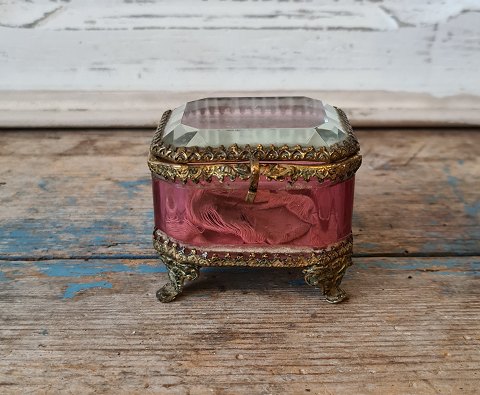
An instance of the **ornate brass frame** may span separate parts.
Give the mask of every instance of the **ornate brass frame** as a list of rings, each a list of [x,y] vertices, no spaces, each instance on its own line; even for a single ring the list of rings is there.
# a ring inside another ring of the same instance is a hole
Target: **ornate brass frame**
[[[307,181],[315,177],[320,182],[328,180],[335,183],[340,182],[352,177],[360,166],[362,159],[360,155],[355,154],[354,156],[332,164],[301,165],[295,164],[271,163],[259,163],[259,174],[269,180],[283,181],[287,179],[297,181],[300,177]],[[239,178],[243,180],[250,179],[252,175],[250,163],[223,163],[201,164],[175,164],[159,161],[154,158],[150,158],[148,163],[151,171],[158,177],[167,180],[174,181],[178,180],[185,183],[189,180],[197,184],[200,180],[210,181],[215,176],[222,182],[226,177],[232,180]]]
[[[328,147],[306,147],[298,145],[292,146],[285,145],[281,146],[272,145],[268,146],[259,145],[253,146],[248,145],[240,146],[236,144],[226,147],[222,145],[217,147],[177,147],[163,143],[163,137],[164,130],[171,114],[171,110],[165,111],[157,128],[150,147],[151,158],[160,161],[177,163],[236,162],[249,161],[253,156],[260,161],[306,161],[328,163],[335,163],[359,153],[360,147],[345,113],[340,109],[335,107],[343,127],[347,133],[347,137],[343,141]]]
[[[346,298],[346,293],[339,287],[346,269],[352,264],[351,260],[353,245],[353,239],[351,235],[346,239],[325,249],[315,250],[307,253],[297,252],[282,253],[268,252],[257,253],[253,252],[239,253],[202,251],[192,246],[184,245],[170,238],[157,229],[154,233],[154,247],[162,258],[168,270],[170,281],[157,292],[157,298],[163,302],[170,302],[183,291],[184,281],[197,279],[201,267],[218,266],[278,267],[303,267],[306,282],[312,286],[321,288],[326,300],[331,303],[338,303]]]
[[[150,149],[148,164],[152,172],[163,178],[171,180],[179,179],[184,182],[190,179],[195,182],[215,176],[221,180],[225,177],[233,178],[240,177],[246,179],[250,177],[249,164],[253,158],[257,161],[265,161],[261,165],[261,174],[268,178],[277,180],[289,177],[316,177],[321,181],[332,178],[339,179],[338,174],[345,172],[351,174],[355,172],[361,164],[360,147],[346,116],[342,110],[335,107],[344,128],[347,132],[347,137],[342,141],[329,147],[304,147],[299,145],[291,146],[286,145],[280,146],[271,145],[267,147],[260,144],[255,146],[246,145],[241,147],[236,144],[226,147],[222,145],[218,147],[177,147],[165,144],[162,138],[172,110],[165,111],[155,133]],[[318,162],[311,165],[291,164],[287,162]],[[282,164],[274,163],[269,162],[282,162]]]
[[[196,183],[202,180],[209,181],[214,177],[222,181],[226,178],[233,180],[237,178],[245,180],[252,178],[252,160],[259,164],[259,174],[269,180],[282,181],[288,179],[296,182],[300,177],[307,181],[314,177],[320,182],[327,180],[335,183],[343,181],[353,176],[361,164],[362,157],[358,154],[359,146],[344,112],[336,108],[343,125],[348,134],[345,140],[330,147],[321,147],[283,146],[279,147],[272,145],[268,147],[246,145],[240,148],[237,144],[227,147],[175,147],[164,144],[162,139],[164,130],[172,111],[166,111],[163,115],[151,144],[148,165],[153,174],[165,180],[186,182],[190,180]],[[288,163],[294,161],[308,161],[314,163],[308,164]],[[258,163],[263,160],[268,162]]]
[[[353,177],[362,160],[359,154],[359,144],[344,112],[340,109],[335,107],[347,136],[343,141],[328,147],[258,145],[206,147],[177,147],[164,143],[163,134],[172,111],[165,111],[155,133],[150,149],[148,164],[153,176],[173,182],[210,182],[214,176],[221,182],[226,178],[233,180],[237,178],[251,181],[246,198],[249,203],[254,201],[259,179],[282,181],[291,181],[316,179],[320,182],[338,183]],[[338,303],[346,298],[346,294],[339,286],[346,270],[352,263],[352,236],[327,248],[307,252],[256,252],[200,251],[194,246],[183,245],[157,230],[154,234],[154,245],[167,267],[170,281],[157,292],[157,298],[163,302],[169,302],[175,299],[183,290],[184,283],[195,279],[199,276],[200,268],[205,266],[302,267],[306,282],[310,285],[321,288],[326,300],[331,303]]]

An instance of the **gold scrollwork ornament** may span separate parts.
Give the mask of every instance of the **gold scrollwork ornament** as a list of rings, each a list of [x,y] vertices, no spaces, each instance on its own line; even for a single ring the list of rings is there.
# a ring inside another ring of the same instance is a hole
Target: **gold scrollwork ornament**
[[[346,293],[339,287],[346,269],[353,263],[351,259],[353,244],[352,236],[328,248],[330,249],[319,250],[307,255],[291,253],[281,255],[274,253],[239,253],[235,254],[227,253],[220,254],[188,248],[170,239],[157,230],[154,236],[154,246],[166,265],[169,277],[169,282],[157,291],[157,298],[162,302],[171,302],[183,291],[185,281],[192,281],[199,277],[200,267],[217,266],[279,267],[304,267],[303,271],[307,284],[321,288],[323,294],[329,303],[338,303],[346,298]]]

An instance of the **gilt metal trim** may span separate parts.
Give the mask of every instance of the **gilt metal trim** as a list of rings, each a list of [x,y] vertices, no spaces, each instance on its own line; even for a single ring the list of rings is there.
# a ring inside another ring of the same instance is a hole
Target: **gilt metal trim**
[[[325,249],[315,251],[309,254],[295,253],[284,253],[280,254],[272,253],[214,253],[207,251],[202,251],[184,246],[172,240],[157,230],[154,234],[154,245],[165,264],[168,270],[169,282],[157,291],[156,295],[159,301],[166,303],[174,300],[183,290],[185,281],[193,281],[198,277],[202,266],[238,266],[261,267],[302,267],[306,283],[314,287],[319,287],[328,303],[338,303],[346,299],[347,295],[339,286],[348,267],[352,265],[352,255],[353,241],[351,235],[346,239]]]
[[[346,271],[352,264],[351,253],[342,255],[341,255],[327,263],[320,262],[304,269],[305,281],[312,286],[321,288],[323,294],[327,302],[332,303],[339,303],[347,298],[347,294],[340,286],[341,282]]]
[[[165,259],[165,264],[167,268],[170,281],[157,291],[156,294],[158,300],[165,303],[173,301],[183,290],[185,281],[194,281],[199,275],[200,267],[194,264],[182,263],[167,259]]]
[[[181,243],[170,238],[159,230],[155,230],[153,244],[158,253],[167,261],[174,261],[178,263],[199,266],[237,266],[260,267],[296,267],[319,266],[323,267],[327,266],[332,262],[343,256],[351,256],[353,248],[353,238],[351,235],[341,242],[332,245],[324,249],[315,250],[306,253],[300,252],[246,252],[242,253],[228,252],[213,252],[210,250],[201,250],[195,247]]]
[[[284,163],[259,163],[259,175],[264,177],[268,180],[283,181],[287,180],[296,181],[301,178],[307,181],[316,178],[320,183],[328,180],[335,183],[343,181],[352,177],[360,166],[363,159],[359,154],[354,156],[332,164],[321,164],[303,165]],[[180,181],[184,183],[190,181],[197,183],[202,180],[210,182],[214,176],[222,183],[226,177],[232,181],[238,178],[244,180],[251,179],[252,175],[252,166],[248,163],[222,163],[200,164],[175,164],[157,161],[156,159],[151,157],[148,162],[149,168],[156,177],[166,180],[173,181]]]
[[[222,145],[217,147],[178,147],[164,143],[163,134],[172,111],[168,110],[164,112],[155,133],[150,149],[150,157],[154,160],[177,163],[177,164],[214,162],[248,162],[253,156],[260,161],[306,161],[328,163],[335,163],[359,153],[360,147],[345,113],[340,109],[335,107],[343,127],[347,133],[347,137],[342,141],[331,146],[327,147],[302,146],[298,145],[292,146],[285,145],[279,146],[274,145],[266,146],[260,144],[253,146],[248,145],[240,146],[234,144],[227,147]]]

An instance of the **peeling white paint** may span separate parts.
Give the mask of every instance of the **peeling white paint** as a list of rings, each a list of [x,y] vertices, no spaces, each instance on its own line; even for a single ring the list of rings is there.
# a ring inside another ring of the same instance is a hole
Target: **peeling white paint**
[[[163,1],[118,0],[24,1],[0,0],[0,91],[153,91],[169,92],[216,91],[230,92],[253,91],[321,91],[406,93],[441,98],[463,95],[480,98],[480,0],[415,1],[411,0],[343,1],[201,1],[185,0],[181,2]]]
[[[211,0],[207,1],[187,0],[176,2],[165,0],[148,1],[134,0],[129,1],[119,0],[81,0],[59,1],[33,0],[26,1],[2,0],[0,4],[0,25],[23,28],[30,27],[54,30],[84,29],[127,29],[210,28],[242,28],[246,29],[285,28],[312,28],[391,30],[403,26],[423,26],[446,22],[464,12],[480,11],[480,4],[479,0],[454,0],[432,1],[395,0],[357,1],[353,0],[331,1],[288,0],[279,2],[273,0],[253,1]],[[62,9],[62,14],[50,19],[47,23],[35,24],[58,7]]]

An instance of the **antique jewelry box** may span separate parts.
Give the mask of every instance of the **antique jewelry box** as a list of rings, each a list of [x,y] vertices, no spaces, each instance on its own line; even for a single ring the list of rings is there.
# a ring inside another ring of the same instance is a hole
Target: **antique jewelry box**
[[[201,267],[211,266],[288,267],[302,267],[307,284],[320,287],[328,303],[341,302],[347,296],[339,286],[346,270],[351,264],[352,246],[351,226],[354,190],[354,176],[361,163],[358,142],[343,111],[319,100],[303,97],[227,97],[196,100],[164,113],[151,145],[148,164],[152,174],[155,226],[154,246],[168,269],[170,281],[156,293],[160,301],[169,302],[182,292],[185,281],[197,278]]]

